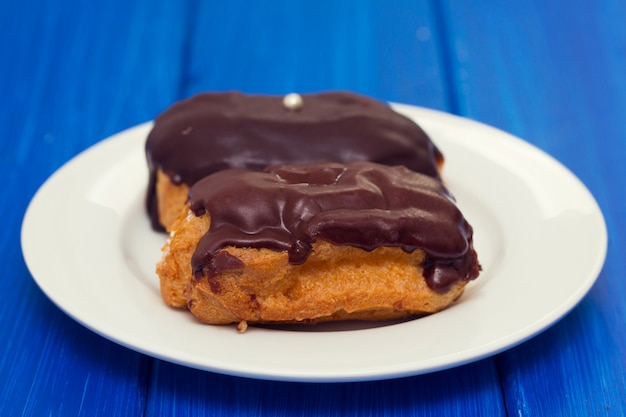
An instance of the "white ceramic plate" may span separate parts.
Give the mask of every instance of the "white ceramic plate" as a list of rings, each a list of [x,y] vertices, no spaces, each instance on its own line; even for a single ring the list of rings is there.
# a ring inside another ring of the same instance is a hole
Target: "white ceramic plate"
[[[49,298],[74,319],[106,338],[140,352],[183,365],[226,374],[265,379],[295,381],[350,381],[383,379],[431,372],[475,361],[514,346],[544,330],[571,310],[591,288],[604,263],[607,241],[604,219],[595,201],[580,181],[551,157],[523,141],[488,126],[437,111],[396,104],[394,108],[419,122],[445,154],[444,178],[475,231],[475,245],[484,270],[481,276],[469,285],[463,297],[449,309],[433,315],[406,322],[374,326],[345,324],[286,329],[251,328],[241,335],[233,327],[201,325],[187,312],[170,309],[161,302],[155,268],[165,236],[152,231],[143,207],[147,176],[143,144],[152,124],[147,123],[118,134],[93,146],[63,166],[36,193],[25,215],[22,231],[22,247],[25,260],[36,282]]]

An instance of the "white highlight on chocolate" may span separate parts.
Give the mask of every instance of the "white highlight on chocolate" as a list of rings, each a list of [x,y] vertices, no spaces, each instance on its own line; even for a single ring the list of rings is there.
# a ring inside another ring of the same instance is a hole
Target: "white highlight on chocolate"
[[[285,96],[283,100],[283,106],[287,109],[295,111],[301,109],[303,105],[303,100],[301,96],[299,94],[295,93],[290,93]]]

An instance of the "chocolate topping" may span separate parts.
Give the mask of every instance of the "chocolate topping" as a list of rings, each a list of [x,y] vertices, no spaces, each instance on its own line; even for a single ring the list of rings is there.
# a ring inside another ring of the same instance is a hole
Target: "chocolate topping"
[[[400,247],[409,253],[418,248],[425,251],[427,258],[423,265],[428,286],[443,293],[457,280],[469,280],[477,277],[480,269],[472,243],[472,229],[456,206],[452,197],[439,180],[413,172],[402,166],[393,167],[363,161],[345,164],[329,163],[270,166],[263,173],[237,169],[225,170],[204,178],[191,187],[189,195],[190,208],[197,217],[208,212],[211,220],[209,231],[201,238],[192,257],[192,267],[197,278],[204,276],[214,277],[221,271],[241,268],[241,263],[218,256],[220,249],[229,246],[287,251],[290,264],[302,264],[311,252],[313,243],[321,239],[336,245],[349,245],[369,250],[382,246]]]
[[[161,168],[175,184],[191,185],[208,175],[226,168],[238,168],[259,171],[269,165],[327,161],[342,162],[365,160],[388,165],[403,165],[414,171],[438,178],[437,162],[441,162],[444,158],[422,129],[411,120],[395,112],[385,104],[361,95],[345,92],[331,92],[302,95],[302,107],[295,111],[284,106],[282,96],[250,95],[234,92],[222,93],[204,93],[176,103],[156,118],[154,126],[146,142],[146,152],[150,174],[147,203],[154,229],[160,229],[155,191],[156,171]]]

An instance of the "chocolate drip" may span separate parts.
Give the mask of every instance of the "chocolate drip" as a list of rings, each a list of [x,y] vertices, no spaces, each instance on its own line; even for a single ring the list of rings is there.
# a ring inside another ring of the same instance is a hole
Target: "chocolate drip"
[[[160,229],[155,191],[156,171],[161,168],[175,184],[191,185],[208,175],[227,168],[238,168],[259,171],[269,165],[330,161],[339,162],[366,160],[388,165],[403,165],[414,171],[438,178],[437,162],[443,162],[443,157],[422,129],[411,120],[395,112],[385,104],[361,95],[347,92],[331,92],[303,95],[303,106],[296,111],[285,107],[281,96],[250,95],[234,92],[222,93],[204,93],[176,103],[156,118],[154,127],[146,141],[146,152],[150,173],[147,206],[155,229]]]
[[[198,216],[208,212],[211,218],[210,229],[201,239],[192,258],[192,267],[196,276],[214,276],[221,271],[241,267],[237,262],[218,262],[216,256],[222,248],[229,246],[252,248],[264,248],[288,252],[290,264],[301,264],[308,258],[314,241],[323,240],[336,245],[349,245],[369,250],[382,246],[400,247],[409,253],[420,248],[428,255],[423,267],[428,286],[444,293],[454,282],[476,278],[480,269],[472,243],[472,229],[456,206],[452,197],[439,180],[413,172],[402,166],[392,167],[362,161],[345,164],[331,163],[288,165],[269,167],[263,173],[236,169],[222,171],[202,179],[191,188],[189,193],[190,209]]]

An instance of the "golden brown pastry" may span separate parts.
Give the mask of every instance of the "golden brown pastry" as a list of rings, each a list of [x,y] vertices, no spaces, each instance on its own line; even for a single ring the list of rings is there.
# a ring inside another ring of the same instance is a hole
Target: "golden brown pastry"
[[[212,324],[245,323],[287,323],[353,319],[384,320],[436,312],[445,308],[460,296],[467,283],[478,276],[480,268],[472,242],[472,230],[446,189],[437,179],[413,172],[401,166],[393,167],[367,162],[343,163],[318,163],[275,166],[260,172],[233,169],[222,171],[206,177],[191,187],[186,210],[176,221],[157,268],[163,298],[169,306],[186,307],[201,321]]]

